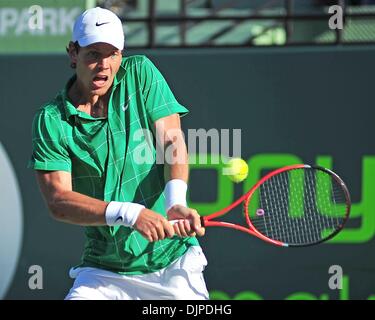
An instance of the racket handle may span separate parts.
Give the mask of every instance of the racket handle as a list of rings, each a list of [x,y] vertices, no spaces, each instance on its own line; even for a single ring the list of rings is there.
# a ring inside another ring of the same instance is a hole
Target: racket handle
[[[169,222],[172,226],[173,225],[179,222],[180,221],[187,220],[185,219],[176,219],[174,220],[169,220]],[[190,219],[189,221],[191,222]]]
[[[173,225],[177,223],[182,220],[187,220],[185,219],[175,219],[173,220],[169,220],[169,222],[172,226]],[[204,227],[205,225],[203,217],[200,217],[201,222],[201,226]],[[189,220],[190,223],[193,221]]]

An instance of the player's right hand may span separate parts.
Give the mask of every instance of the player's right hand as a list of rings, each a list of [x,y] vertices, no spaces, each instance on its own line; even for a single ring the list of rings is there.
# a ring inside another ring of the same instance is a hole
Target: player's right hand
[[[144,208],[140,213],[133,227],[136,230],[141,233],[141,235],[147,239],[148,241],[153,242],[164,239],[168,237],[169,238],[173,237],[175,233],[173,226],[169,223],[167,219],[161,215],[151,210]]]

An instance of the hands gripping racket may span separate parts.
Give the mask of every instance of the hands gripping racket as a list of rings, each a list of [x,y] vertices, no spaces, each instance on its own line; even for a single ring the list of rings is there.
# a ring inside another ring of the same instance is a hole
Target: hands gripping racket
[[[320,167],[300,164],[286,167],[273,171],[262,178],[245,194],[231,205],[217,212],[201,218],[202,226],[207,227],[224,227],[231,228],[248,233],[275,245],[287,247],[292,246],[305,246],[314,245],[329,240],[341,231],[349,216],[351,203],[348,189],[339,176],[330,170]],[[224,215],[243,202],[247,227],[223,221],[215,221],[214,219]]]

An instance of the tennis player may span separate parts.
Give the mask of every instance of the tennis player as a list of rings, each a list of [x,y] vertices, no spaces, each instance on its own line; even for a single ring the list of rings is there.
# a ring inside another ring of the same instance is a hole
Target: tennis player
[[[70,270],[70,276],[76,280],[67,296],[66,300],[100,299],[209,299],[203,275],[207,261],[196,238],[205,234],[198,213],[186,205],[188,170],[187,152],[180,126],[180,117],[189,111],[178,103],[162,75],[150,60],[144,56],[122,57],[124,38],[122,23],[113,12],[100,8],[94,8],[86,11],[77,18],[74,26],[72,39],[67,49],[75,74],[57,96],[38,111],[33,122],[33,152],[29,166],[35,170],[40,188],[53,217],[59,221],[85,226],[86,240],[81,263]],[[176,161],[158,161],[159,144],[162,151],[171,150],[169,158]],[[173,225],[167,220],[182,219]]]

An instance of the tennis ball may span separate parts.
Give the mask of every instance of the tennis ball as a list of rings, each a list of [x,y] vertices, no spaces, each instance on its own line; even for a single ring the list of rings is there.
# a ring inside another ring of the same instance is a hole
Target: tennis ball
[[[236,183],[238,183],[242,181],[247,177],[248,173],[248,166],[246,162],[243,159],[239,158],[231,158],[233,159],[229,160],[226,166],[226,171],[225,171],[227,175],[230,180]]]

